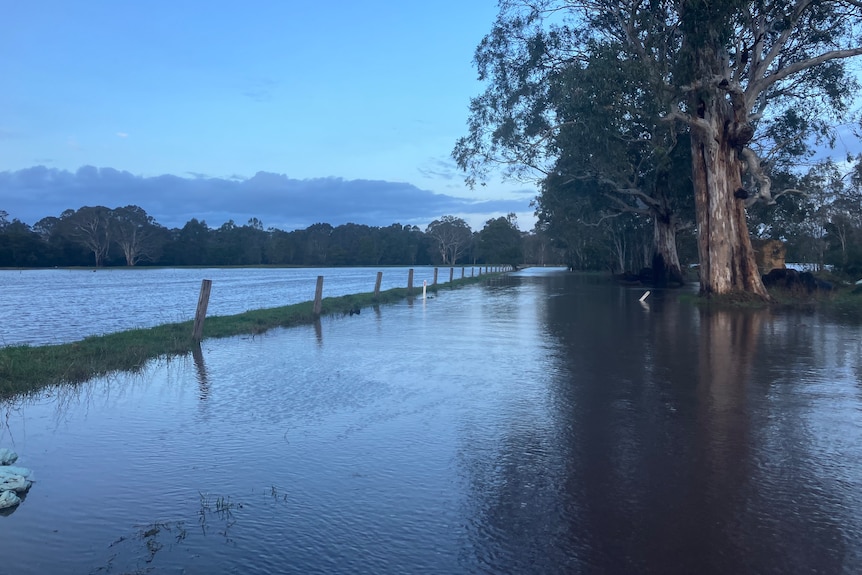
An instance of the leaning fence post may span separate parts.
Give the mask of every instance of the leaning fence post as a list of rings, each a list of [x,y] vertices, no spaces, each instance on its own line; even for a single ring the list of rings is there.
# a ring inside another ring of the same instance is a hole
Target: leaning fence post
[[[203,279],[201,285],[194,323],[193,324],[193,332],[192,336],[194,340],[199,341],[202,339],[202,333],[204,321],[206,314],[211,290],[212,280],[207,279]]]
[[[381,287],[383,272],[379,271],[377,274],[374,291],[374,296],[375,298],[379,297],[379,295]]]
[[[413,287],[414,269],[410,267],[408,274],[408,284],[407,288],[408,292],[407,291],[408,295],[412,295],[413,291]]]
[[[313,314],[316,316],[320,316],[322,309],[322,300],[323,284],[324,276],[318,276],[317,279],[314,302],[313,307]]]

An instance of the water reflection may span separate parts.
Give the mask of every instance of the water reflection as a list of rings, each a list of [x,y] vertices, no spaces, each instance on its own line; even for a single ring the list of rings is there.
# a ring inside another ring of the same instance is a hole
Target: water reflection
[[[399,303],[356,316],[327,320],[325,347],[321,324],[275,331],[262,338],[213,340],[187,358],[154,361],[138,374],[105,378],[10,405],[1,439],[13,441],[39,475],[25,508],[0,522],[0,538],[18,552],[5,567],[19,573],[87,572],[90,565],[105,571],[288,573],[856,573],[862,565],[862,445],[859,329],[808,314],[711,311],[680,303],[677,292],[654,291],[645,307],[638,300],[643,292],[565,273],[542,276],[537,272],[460,290],[442,290],[424,306]],[[163,545],[148,564],[152,546]]]
[[[836,442],[841,432],[820,427],[817,437],[810,435],[800,405],[774,404],[775,380],[769,373],[796,374],[786,386],[820,386],[823,374],[816,371],[836,357],[827,334],[812,340],[813,330],[800,334],[797,317],[775,316],[766,311],[708,311],[680,304],[673,293],[654,293],[648,308],[639,305],[640,292],[595,287],[577,279],[560,289],[550,287],[544,326],[551,343],[549,405],[536,404],[509,414],[509,428],[495,450],[477,451],[474,437],[465,440],[464,456],[474,495],[471,546],[486,572],[786,573],[793,572],[846,573],[859,566],[860,521],[851,510],[860,505],[860,449],[848,442],[825,458],[817,444]],[[857,396],[851,405],[836,410],[826,404],[816,417],[835,422],[859,412]],[[768,431],[779,419],[788,425],[777,433]],[[797,402],[799,389],[785,389]],[[854,441],[861,434],[855,424]],[[835,388],[826,393],[835,400]],[[549,422],[546,407],[554,414]]]
[[[318,346],[323,346],[323,333],[321,321],[319,317],[314,319],[313,325],[315,336]]]
[[[210,391],[210,386],[205,363],[200,343],[196,342],[192,349],[192,355],[196,370],[197,378],[199,389],[199,398],[203,401],[208,399]]]

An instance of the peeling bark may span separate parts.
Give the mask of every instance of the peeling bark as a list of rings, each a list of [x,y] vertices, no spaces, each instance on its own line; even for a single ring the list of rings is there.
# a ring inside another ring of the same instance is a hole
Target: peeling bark
[[[653,216],[653,239],[654,249],[652,259],[653,281],[656,287],[663,287],[676,284],[680,285],[685,284],[678,256],[676,240],[676,225],[672,218]]]
[[[744,200],[735,197],[735,192],[742,187],[742,162],[733,136],[741,129],[735,124],[734,111],[729,101],[718,91],[702,91],[692,96],[694,108],[703,121],[700,128],[692,130],[691,138],[699,253],[701,265],[700,274],[701,294],[707,296],[746,293],[765,300],[771,298],[763,285],[757,266],[746,223]]]

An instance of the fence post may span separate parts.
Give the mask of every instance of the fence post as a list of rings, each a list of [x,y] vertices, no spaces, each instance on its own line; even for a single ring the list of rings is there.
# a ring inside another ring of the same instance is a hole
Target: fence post
[[[202,279],[197,307],[193,327],[193,332],[192,336],[195,341],[200,341],[202,338],[202,333],[204,321],[206,314],[211,290],[212,280],[206,279]]]
[[[454,267],[450,267],[450,272],[449,283],[452,283],[454,278]]]
[[[318,276],[317,279],[314,302],[313,307],[313,314],[316,316],[320,316],[322,309],[322,300],[323,284],[324,276]]]
[[[382,280],[383,272],[379,271],[377,274],[374,291],[374,296],[375,298],[379,297]]]
[[[462,266],[461,273],[461,279],[464,279],[465,275],[465,267]]]
[[[408,284],[407,288],[408,292],[408,296],[413,294],[413,287],[414,269],[410,267],[408,274]]]
[[[434,268],[433,285],[435,285],[436,286],[438,282],[438,268],[436,267]]]

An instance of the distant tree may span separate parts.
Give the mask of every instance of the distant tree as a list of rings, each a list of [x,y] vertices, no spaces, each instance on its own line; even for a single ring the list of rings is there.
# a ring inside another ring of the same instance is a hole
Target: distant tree
[[[288,232],[277,229],[270,229],[270,236],[268,252],[270,255],[270,262],[274,264],[285,265],[295,265],[299,263],[298,256],[298,234],[295,232]]]
[[[515,214],[511,213],[506,217],[500,217],[488,220],[483,228],[478,234],[478,255],[485,263],[498,264],[505,264],[518,267],[523,261],[523,242],[522,235],[517,227]]]
[[[160,251],[166,240],[165,230],[142,208],[134,205],[130,205],[120,208],[116,208],[112,211],[116,241],[123,253],[127,266],[133,266],[145,261],[154,261],[160,255]]]
[[[33,267],[47,264],[49,259],[48,252],[48,244],[42,240],[38,234],[32,231],[30,227],[18,219],[14,219],[10,222],[6,219],[7,213],[0,211],[0,267]]]
[[[333,228],[330,238],[330,247],[328,259],[328,263],[332,265],[373,265],[379,263],[381,247],[379,243],[378,230],[369,226],[352,223],[348,223]]]
[[[255,217],[248,219],[247,224],[236,229],[234,232],[232,240],[239,244],[239,259],[240,265],[257,265],[270,263],[268,259],[267,248],[269,244],[269,232],[264,229],[262,221]]]
[[[306,251],[305,256],[305,265],[322,265],[327,264],[331,245],[331,237],[334,229],[329,223],[316,223],[304,230],[305,247]]]
[[[65,210],[60,218],[72,239],[86,248],[93,256],[93,262],[96,267],[103,267],[113,240],[112,233],[112,210],[103,206],[85,206],[75,210]]]
[[[171,242],[164,250],[165,255],[169,257],[171,262],[175,265],[205,265],[210,263],[209,254],[212,232],[204,220],[192,218],[180,229],[171,231]]]
[[[427,227],[425,233],[436,242],[438,252],[441,257],[443,265],[452,265],[457,262],[469,247],[472,237],[472,232],[469,226],[462,218],[448,215],[431,222]]]
[[[564,261],[563,259],[553,247],[551,238],[546,233],[543,226],[538,221],[532,230],[524,236],[524,241],[525,263],[535,265],[543,266],[549,264],[555,264]]]

